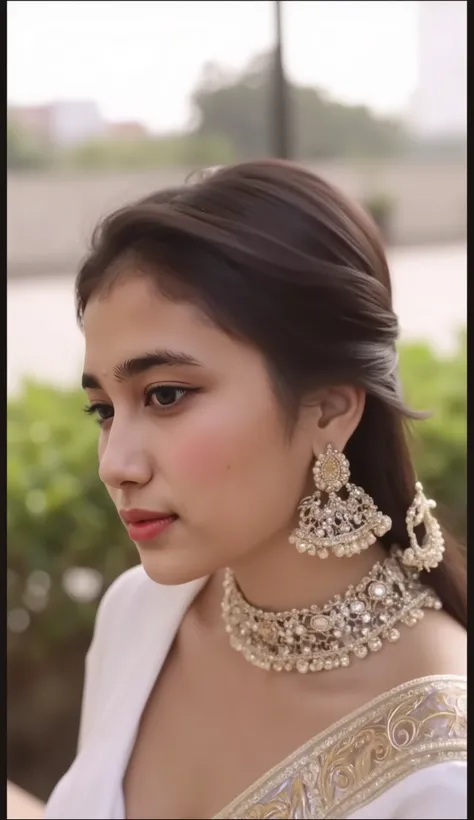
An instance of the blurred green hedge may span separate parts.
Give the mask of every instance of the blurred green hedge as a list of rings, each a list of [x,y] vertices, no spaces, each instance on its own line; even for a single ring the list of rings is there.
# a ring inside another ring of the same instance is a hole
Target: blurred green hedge
[[[8,557],[8,778],[44,800],[74,754],[80,704],[84,656],[89,642],[98,600],[111,581],[138,558],[97,476],[97,428],[80,411],[85,398],[80,391],[59,390],[46,385],[26,383],[21,394],[8,401],[7,553]],[[422,343],[403,345],[400,351],[401,375],[406,400],[414,409],[432,411],[433,417],[416,425],[415,456],[419,475],[428,490],[449,513],[450,523],[463,537],[466,523],[466,337],[463,333],[452,356],[442,357]]]
[[[437,501],[440,518],[463,543],[466,535],[467,494],[467,336],[464,330],[459,334],[455,351],[449,357],[436,354],[427,343],[413,343],[400,348],[400,370],[405,399],[412,409],[431,412],[431,417],[414,425],[415,438],[413,452],[419,476],[429,494]]]

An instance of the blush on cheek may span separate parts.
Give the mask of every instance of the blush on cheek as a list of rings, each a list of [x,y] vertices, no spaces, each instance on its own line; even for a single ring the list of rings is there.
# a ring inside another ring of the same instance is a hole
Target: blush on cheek
[[[231,413],[227,412],[211,418],[200,419],[200,423],[185,431],[181,431],[177,441],[173,442],[173,462],[176,469],[183,476],[193,481],[214,479],[220,475],[228,474],[231,465],[236,463],[249,446],[248,439],[248,432],[243,424],[237,424]]]
[[[228,470],[231,462],[231,455],[226,441],[211,432],[206,436],[190,436],[180,442],[173,450],[173,462],[175,470],[183,477],[192,481],[204,480],[218,475]]]
[[[173,466],[183,476],[193,481],[214,479],[227,475],[233,470],[259,459],[259,455],[265,447],[269,433],[269,425],[262,425],[248,414],[237,417],[227,410],[216,417],[208,418],[192,429],[180,433],[178,440],[173,443]]]

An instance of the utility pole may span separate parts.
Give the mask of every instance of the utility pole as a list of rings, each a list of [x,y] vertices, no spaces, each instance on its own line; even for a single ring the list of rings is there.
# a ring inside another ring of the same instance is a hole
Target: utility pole
[[[283,61],[282,26],[282,7],[283,3],[279,0],[274,0],[275,24],[276,36],[273,78],[274,82],[272,106],[273,114],[272,120],[273,128],[273,142],[274,154],[277,158],[288,159],[290,155],[289,122],[289,88],[286,80]]]

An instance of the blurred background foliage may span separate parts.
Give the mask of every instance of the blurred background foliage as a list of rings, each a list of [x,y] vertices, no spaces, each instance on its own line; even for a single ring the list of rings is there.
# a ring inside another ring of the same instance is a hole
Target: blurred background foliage
[[[272,139],[273,122],[269,114],[273,83],[274,51],[253,58],[241,72],[231,72],[214,63],[205,65],[192,97],[192,117],[187,130],[169,134],[114,137],[107,135],[86,140],[73,147],[61,147],[37,140],[11,118],[7,128],[7,166],[10,171],[57,170],[65,169],[90,171],[105,170],[139,171],[175,167],[199,167],[223,164],[267,155]],[[334,100],[320,88],[295,84],[289,84],[292,154],[295,159],[313,160],[342,159],[372,159],[394,157],[465,157],[465,139],[450,139],[429,140],[417,138],[409,132],[400,120],[375,115],[367,106],[347,104]]]
[[[121,572],[138,561],[134,550],[97,475],[97,427],[80,412],[85,399],[81,392],[28,382],[20,394],[8,399],[7,456],[8,651],[8,778],[44,800],[74,755],[82,689],[84,657],[90,641],[97,604],[106,588]],[[461,333],[454,353],[445,357],[421,341],[400,346],[401,376],[407,403],[415,409],[432,411],[431,419],[415,424],[414,448],[419,477],[448,515],[449,523],[463,539],[466,525],[466,333]]]
[[[466,535],[467,518],[467,334],[463,330],[459,333],[455,355],[445,357],[434,354],[428,343],[422,342],[402,346],[400,352],[400,367],[406,402],[415,409],[432,413],[430,418],[415,424],[414,455],[420,478],[431,495],[437,502],[441,519],[464,544]]]

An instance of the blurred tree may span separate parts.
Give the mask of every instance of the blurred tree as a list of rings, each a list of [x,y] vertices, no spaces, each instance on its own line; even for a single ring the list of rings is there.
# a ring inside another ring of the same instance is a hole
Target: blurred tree
[[[195,133],[204,136],[220,136],[232,144],[238,160],[268,155],[272,143],[270,131],[273,121],[270,108],[273,99],[272,72],[275,66],[272,52],[255,57],[242,72],[233,76],[213,64],[206,65],[201,81],[193,96],[197,124]],[[395,155],[404,149],[407,139],[400,122],[375,117],[367,107],[347,105],[333,101],[317,88],[292,85],[290,89],[293,121],[292,128],[294,157],[307,160],[340,157],[379,157]]]
[[[54,158],[51,148],[37,139],[13,120],[9,119],[7,122],[7,169],[16,171],[21,170],[37,170],[49,167],[52,165]]]
[[[400,369],[406,401],[412,408],[430,413],[432,417],[415,426],[414,453],[420,477],[438,503],[442,519],[461,539],[465,539],[467,527],[467,334],[465,329],[459,333],[457,350],[454,355],[444,356],[436,354],[428,343],[421,341],[400,347]]]
[[[232,145],[223,137],[204,136],[184,133],[141,139],[113,139],[102,138],[89,140],[63,153],[62,164],[67,167],[90,170],[132,170],[137,171],[176,166],[187,167],[229,163],[234,158]]]
[[[269,153],[270,139],[270,101],[272,97],[271,74],[273,66],[273,58],[267,54],[253,59],[242,74],[233,77],[224,73],[218,65],[207,64],[201,82],[193,95],[192,101],[195,108],[197,123],[195,133],[202,136],[217,135],[227,139],[233,145],[237,159],[264,156]]]

